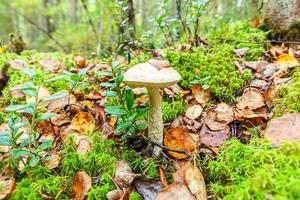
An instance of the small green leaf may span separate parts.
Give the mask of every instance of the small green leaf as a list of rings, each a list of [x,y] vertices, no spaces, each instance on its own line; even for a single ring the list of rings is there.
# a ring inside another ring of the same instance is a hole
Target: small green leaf
[[[7,111],[9,112],[14,111],[23,110],[23,109],[28,107],[31,106],[27,104],[25,105],[12,105],[7,107],[6,110]]]
[[[14,143],[13,142],[8,134],[5,134],[1,133],[0,136],[0,146],[13,146]]]
[[[53,139],[49,139],[49,140],[44,141],[41,145],[40,144],[36,150],[37,154],[38,153],[42,151],[51,147],[52,147],[53,141]]]
[[[44,113],[40,115],[36,118],[37,121],[46,120],[50,119],[56,116],[54,113]]]
[[[69,94],[66,92],[60,92],[56,93],[48,97],[41,99],[41,102],[47,102],[56,100],[67,96]]]
[[[110,77],[114,75],[110,72],[108,71],[97,71],[94,73],[98,76],[110,76]]]
[[[36,96],[37,93],[36,88],[22,88],[21,91],[25,94],[31,96]]]
[[[120,62],[119,64],[119,61],[113,61],[112,64],[112,68],[117,68],[115,67],[119,66]]]
[[[149,126],[148,125],[147,123],[141,123],[143,124],[138,124],[137,127],[139,129],[145,129]]]
[[[133,107],[134,101],[134,94],[132,90],[130,89],[126,89],[125,92],[125,98],[126,104],[128,109],[131,109]]]
[[[80,70],[78,74],[79,75],[81,76],[86,74],[88,72],[89,68],[84,68]]]
[[[116,97],[117,96],[117,92],[113,91],[105,91],[104,94],[104,96],[109,97]]]
[[[30,158],[33,154],[27,150],[26,149],[16,148],[14,150],[13,148],[10,152],[10,154],[13,156],[11,157],[18,158],[25,156],[30,156]]]
[[[40,157],[35,155],[30,159],[29,164],[32,168],[33,167],[37,165],[40,161]]]
[[[58,76],[48,79],[49,80],[45,80],[45,83],[53,82],[59,80],[64,79],[68,76],[66,75],[60,75],[62,76]]]
[[[202,88],[205,90],[209,89],[211,87],[208,85],[202,85]]]
[[[24,68],[23,73],[31,77],[33,77],[35,73],[34,70],[30,69],[25,69]]]
[[[128,114],[126,113],[128,112],[124,109],[117,106],[108,106],[105,108],[105,112],[114,116],[120,116]]]
[[[114,83],[104,82],[99,84],[101,85],[99,86],[106,87],[114,87],[117,85]]]

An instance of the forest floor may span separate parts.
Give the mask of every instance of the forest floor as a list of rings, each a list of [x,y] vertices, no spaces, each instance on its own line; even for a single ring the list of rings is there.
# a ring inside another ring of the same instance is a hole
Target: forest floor
[[[41,53],[34,51],[25,51],[20,55],[5,52],[0,54],[3,87],[0,102],[1,107],[0,118],[1,127],[0,140],[0,199],[131,199],[156,199],[160,200],[173,199],[197,200],[210,199],[300,199],[300,192],[300,113],[300,47],[296,45],[277,44],[268,42],[266,33],[239,22],[208,34],[201,47],[193,47],[188,44],[179,44],[175,47],[144,52],[137,50],[132,52],[134,56],[130,63],[123,57],[119,56],[115,62],[113,58],[101,59],[79,55],[67,55],[60,53]],[[152,147],[157,145],[147,139],[147,113],[149,109],[149,100],[146,88],[129,89],[123,82],[123,73],[137,63],[150,61],[152,63],[160,65],[160,60],[165,60],[181,74],[182,79],[178,84],[161,89],[164,127],[164,144],[159,146],[163,151],[160,157],[152,157]]]

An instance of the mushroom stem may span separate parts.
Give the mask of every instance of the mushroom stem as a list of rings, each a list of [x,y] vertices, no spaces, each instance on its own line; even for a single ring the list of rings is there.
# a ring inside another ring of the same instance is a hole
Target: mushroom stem
[[[157,143],[162,144],[163,140],[163,127],[162,110],[161,97],[160,95],[159,88],[154,87],[148,88],[148,90],[150,102],[150,110],[148,118],[148,136],[150,140]],[[153,154],[158,157],[161,152],[161,148],[157,146],[154,146]]]

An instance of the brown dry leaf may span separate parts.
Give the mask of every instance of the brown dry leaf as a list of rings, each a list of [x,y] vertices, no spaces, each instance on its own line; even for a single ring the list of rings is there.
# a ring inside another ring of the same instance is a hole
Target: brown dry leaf
[[[214,131],[209,129],[208,126],[204,125],[205,126],[202,126],[200,133],[200,143],[206,145],[207,147],[211,147],[214,151],[219,149],[219,148],[226,140],[230,138],[230,130],[229,126],[227,126],[223,129],[222,130]],[[216,151],[215,153],[217,153]]]
[[[0,200],[5,199],[6,196],[12,193],[15,188],[16,184],[15,178],[13,176],[13,171],[9,168],[5,168],[5,169],[1,171],[0,178],[0,187],[1,185],[0,192]]]
[[[24,85],[22,84],[18,85],[17,85],[10,89],[9,91],[11,96],[15,98],[21,98],[25,96],[25,95],[21,90],[20,88]]]
[[[240,121],[245,121],[245,119],[249,119],[253,120],[258,119],[267,119],[267,111],[266,107],[261,107],[263,108],[260,108],[252,110],[250,108],[246,108],[242,110],[238,109],[235,109],[234,111],[235,119],[239,120]]]
[[[194,51],[194,49],[192,45],[190,44],[180,44],[176,50],[179,51],[187,52],[190,51]]]
[[[72,120],[71,125],[72,129],[77,131],[82,134],[92,133],[94,131],[95,127],[95,120],[93,116],[90,113],[86,112],[78,112],[80,113],[76,114]]]
[[[194,85],[192,88],[192,95],[195,100],[199,103],[202,104],[206,104],[211,98],[211,94],[210,90],[206,90],[201,87],[203,86],[198,85]]]
[[[275,118],[270,120],[267,125],[266,129],[263,131],[263,135],[269,140],[270,140],[272,145],[277,146],[279,146],[282,142],[287,141],[293,142],[294,141],[299,141],[300,139],[300,131],[299,133],[300,127],[300,115],[299,113],[295,113],[293,114],[287,114],[279,118]]]
[[[118,189],[111,191],[108,192],[106,196],[107,198],[107,200],[120,200],[120,199],[124,193],[122,190]]]
[[[113,133],[115,129],[115,127],[111,125],[107,122],[104,122],[99,129],[99,130],[102,134],[103,139],[106,139],[111,137],[112,135],[113,137]]]
[[[102,98],[103,98],[103,96],[100,92],[96,90],[92,90],[92,91],[88,93],[90,94],[85,95],[85,99],[94,100],[98,100]]]
[[[189,155],[196,149],[196,145],[194,140],[193,139],[190,135],[190,134],[185,131],[182,127],[175,127],[177,128],[173,128],[165,133],[164,138],[164,145],[170,148],[181,150],[185,150]],[[168,152],[169,155],[178,159],[184,159],[188,157],[188,155],[182,153],[178,153],[169,151]]]
[[[277,58],[277,57],[282,55],[284,50],[283,48],[277,45],[275,46],[271,46],[271,48],[269,50],[270,54],[275,58]]]
[[[80,68],[84,68],[86,65],[86,59],[82,56],[74,56],[73,59],[76,65]]]
[[[229,104],[223,103],[219,103],[216,108],[215,110],[217,113],[217,120],[220,121],[224,121],[228,124],[234,120],[234,115],[233,108],[228,105]]]
[[[60,61],[54,58],[44,58],[39,61],[39,64],[43,67],[46,72],[58,72],[60,70],[61,66],[61,65]]]
[[[159,167],[159,169],[160,179],[164,187],[168,187],[169,184],[168,183],[167,179],[165,175],[165,173],[162,167]]]
[[[245,66],[254,70],[258,73],[260,73],[266,69],[266,67],[269,63],[266,61],[248,61],[244,62]]]
[[[46,161],[45,164],[47,167],[47,168],[51,170],[52,169],[54,169],[58,167],[61,159],[61,157],[57,152],[53,152],[53,154],[52,152],[50,156],[51,158],[51,159]]]
[[[80,155],[84,155],[88,152],[90,151],[92,145],[92,141],[91,138],[90,138],[86,136],[77,136],[76,139],[76,143],[77,147],[76,148],[76,152]]]
[[[156,200],[177,200],[175,199],[182,200],[196,200],[195,196],[189,191],[188,187],[183,184],[172,184],[167,188],[158,193]]]
[[[45,98],[50,96],[50,94],[46,88],[44,87],[40,87],[38,94],[38,98],[40,99]],[[35,100],[34,97],[32,97],[26,96],[26,102],[29,103],[34,103]],[[42,105],[47,106],[49,103],[50,102],[43,102]]]
[[[36,129],[38,130],[36,131],[42,135],[55,135],[56,133],[52,123],[50,123],[52,122],[48,120],[44,120],[42,121],[38,121]]]
[[[256,28],[260,26],[261,23],[260,20],[259,16],[256,16],[250,20],[249,24],[252,28]]]
[[[186,169],[185,175],[185,179],[189,188],[191,192],[196,198],[198,200],[207,200],[207,195],[205,181],[203,176],[199,169],[195,166],[194,165],[190,165],[190,167]]]
[[[51,121],[55,126],[61,126],[65,124],[70,123],[71,121],[70,117],[68,116],[66,112],[63,111],[59,113],[55,115],[56,116],[52,118]]]
[[[217,115],[218,113],[216,111],[212,110],[210,110],[206,116],[205,115],[203,122],[204,120],[204,122],[209,128],[210,129],[214,131],[223,130],[227,127],[227,122],[225,121],[218,121],[217,119]]]
[[[88,192],[92,185],[92,179],[86,172],[82,171],[78,171],[76,174],[76,175],[72,189],[73,189],[73,200],[82,200],[84,199],[87,192]]]
[[[68,106],[68,97],[63,97],[65,98],[58,99],[50,102],[47,107],[50,111],[52,111],[59,108],[64,108],[67,104]],[[76,102],[76,98],[72,93],[70,96],[70,104],[75,104]]]
[[[201,113],[202,113],[203,109],[200,105],[193,105],[189,107],[186,112],[185,115],[187,117],[190,119],[194,120],[199,117],[200,117]]]
[[[138,193],[146,200],[156,200],[157,194],[162,190],[163,186],[160,180],[150,179],[144,176],[139,176],[134,179],[133,184]]]
[[[156,70],[161,70],[161,69],[170,67],[170,65],[169,61],[155,59],[151,59],[147,62],[152,65],[156,68],[158,69]]]
[[[7,65],[11,68],[17,70],[22,70],[27,68],[27,63],[25,61],[16,59],[16,60],[9,61],[4,65]]]
[[[134,173],[133,174],[132,169],[129,163],[125,161],[118,161],[117,164],[115,172],[115,177],[114,179],[117,184],[121,187],[124,188],[128,188],[131,184],[135,178],[135,177],[139,175]]]
[[[238,102],[236,105],[237,108],[242,110],[246,108],[255,109],[262,107],[265,105],[263,96],[261,94],[257,89],[253,88],[247,88],[246,90],[245,88],[243,95],[237,100]]]
[[[276,62],[281,64],[283,66],[280,68],[290,68],[295,67],[300,65],[298,61],[294,56],[286,54],[282,55],[276,60]]]
[[[249,49],[248,47],[244,47],[246,48],[235,49],[234,51],[238,57],[242,58],[245,57]]]

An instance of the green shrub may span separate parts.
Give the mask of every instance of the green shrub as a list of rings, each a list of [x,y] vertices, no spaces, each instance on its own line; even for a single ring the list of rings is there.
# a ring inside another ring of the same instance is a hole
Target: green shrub
[[[185,102],[181,101],[175,101],[171,102],[162,102],[163,118],[164,122],[170,122],[174,120],[177,116],[184,113],[186,109],[186,106]]]
[[[222,148],[215,161],[211,161],[208,165],[209,177],[209,190],[214,199],[226,199],[247,200],[253,199],[262,200],[270,198],[273,199],[286,199],[295,200],[300,198],[300,156],[300,143],[287,143],[278,148],[271,148],[271,145],[267,142],[257,139],[253,139],[249,145],[244,145],[235,139],[225,143]]]

